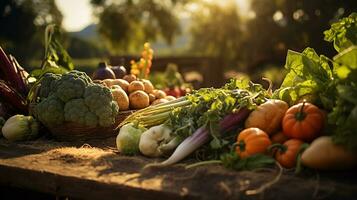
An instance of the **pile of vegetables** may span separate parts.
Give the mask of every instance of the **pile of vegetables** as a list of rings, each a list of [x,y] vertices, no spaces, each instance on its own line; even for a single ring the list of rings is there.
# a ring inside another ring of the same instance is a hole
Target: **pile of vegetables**
[[[100,84],[94,83],[92,81],[84,72],[73,70],[62,75],[47,73],[41,78],[40,85],[34,109],[34,116],[47,127],[56,127],[68,122],[79,124],[89,127],[94,127],[98,126],[105,127],[110,127],[115,123],[116,115],[118,114],[119,108],[111,93],[110,89]]]
[[[200,162],[188,167],[211,163],[220,163],[227,167],[239,170],[271,165],[275,163],[286,168],[296,168],[298,172],[303,165],[310,168],[326,170],[349,169],[357,166],[357,100],[357,27],[357,13],[353,13],[349,16],[331,25],[331,29],[324,32],[326,41],[333,42],[338,54],[332,59],[322,55],[320,56],[311,48],[306,48],[302,53],[288,51],[285,68],[288,72],[280,88],[271,94],[270,89],[266,90],[260,85],[252,83],[246,80],[233,80],[220,89],[203,88],[171,102],[148,107],[137,112],[127,118],[120,126],[128,126],[139,131],[136,137],[121,137],[121,135],[130,135],[129,131],[120,130],[117,140],[117,144],[133,140],[132,144],[136,144],[136,150],[129,153],[133,154],[139,152],[149,157],[169,156],[168,160],[152,165],[168,165],[173,164],[194,153]],[[118,149],[123,153],[127,152],[123,145],[118,145]]]
[[[121,79],[105,79],[102,81],[104,85],[111,89],[111,91],[115,100],[118,104],[120,108],[120,111],[131,110],[136,110],[145,108],[149,106],[167,102],[176,99],[175,97],[166,94],[164,91],[156,89],[154,87],[150,80],[144,79],[138,79],[135,75],[129,74],[131,75],[126,75]]]

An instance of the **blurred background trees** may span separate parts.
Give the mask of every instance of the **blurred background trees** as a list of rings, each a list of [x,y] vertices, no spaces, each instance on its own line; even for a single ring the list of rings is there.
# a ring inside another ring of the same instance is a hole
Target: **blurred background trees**
[[[258,71],[262,71],[266,66],[274,65],[282,68],[285,58],[287,49],[299,51],[310,45],[320,54],[332,56],[333,50],[329,44],[323,40],[323,31],[329,28],[330,23],[357,10],[357,0],[351,0],[241,0],[224,0],[220,1],[204,0],[90,0],[96,22],[79,32],[68,32],[65,36],[65,45],[72,57],[81,59],[96,58],[102,59],[110,55],[119,55],[139,53],[143,43],[147,41],[151,42],[156,54],[160,57],[160,53],[165,51],[165,55],[190,55],[212,57],[219,59],[223,69],[232,69],[253,74]],[[30,60],[40,60],[43,53],[43,27],[51,22],[61,25],[63,17],[56,4],[55,0],[0,0],[0,44],[8,52],[14,54],[23,65],[28,65]],[[243,1],[249,5],[249,11],[244,13],[238,5]]]
[[[28,63],[29,60],[33,58],[40,58],[40,54],[42,57],[43,51],[42,42],[44,34],[44,29],[47,24],[54,23],[61,25],[62,21],[62,15],[55,4],[54,0],[0,0],[0,44],[7,52],[15,55],[21,63]]]

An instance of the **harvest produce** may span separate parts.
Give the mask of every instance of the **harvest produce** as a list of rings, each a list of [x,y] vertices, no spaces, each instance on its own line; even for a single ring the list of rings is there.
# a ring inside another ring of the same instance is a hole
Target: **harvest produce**
[[[114,124],[116,115],[118,114],[119,108],[117,104],[113,99],[110,89],[104,86],[92,82],[92,81],[85,73],[77,71],[71,71],[62,75],[59,75],[48,73],[43,77],[40,83],[38,101],[34,109],[35,115],[38,120],[48,127],[54,127],[59,126],[66,122],[81,124],[85,126],[92,127],[100,126],[103,127],[108,127]]]
[[[175,140],[172,136],[172,130],[164,125],[157,125],[159,126],[154,126],[149,129],[142,134],[140,140],[139,146],[140,152],[144,155],[151,157],[158,157],[163,155],[171,151],[171,152],[176,148],[179,143],[179,141]]]
[[[246,158],[252,155],[260,153],[264,154],[269,146],[271,145],[271,142],[267,133],[263,131],[258,128],[247,128],[242,131],[238,134],[236,151],[238,155],[242,158]]]
[[[324,117],[322,113],[319,108],[312,104],[303,102],[305,103],[300,103],[291,107],[287,110],[285,115],[283,119],[283,133],[291,138],[300,139],[308,142],[318,137],[324,125]]]
[[[297,159],[299,159],[298,155],[300,152],[301,147],[304,143],[303,141],[296,139],[292,139],[288,140],[282,144],[277,144],[273,145],[270,147],[268,148],[272,149],[276,148],[277,150],[275,153],[275,158],[283,167],[288,168],[292,168],[296,166]]]
[[[146,130],[147,129],[137,124],[130,123],[125,125],[121,128],[116,140],[117,149],[122,153],[126,155],[133,155],[139,153],[139,143],[141,136]]]
[[[98,64],[98,69],[93,73],[92,78],[94,80],[98,80],[111,79],[115,79],[116,77],[113,71],[105,62],[102,62]]]
[[[245,122],[245,126],[246,128],[255,127],[260,129],[266,132],[268,135],[272,135],[274,132],[278,131],[281,127],[281,121],[285,114],[288,108],[288,104],[286,102],[279,100],[274,100],[274,99],[266,102],[257,107],[249,116]]]
[[[348,19],[343,19],[332,26],[331,30],[325,32],[327,40],[334,41],[339,53],[333,60],[322,56],[318,56],[312,48],[308,48],[302,53],[289,51],[287,56],[286,65],[288,72],[281,86],[271,95],[270,89],[266,90],[260,85],[244,80],[233,80],[220,89],[202,88],[187,95],[172,101],[154,105],[156,101],[164,101],[161,92],[153,91],[154,96],[161,99],[153,101],[152,93],[148,95],[152,106],[142,109],[131,115],[118,126],[122,126],[128,123],[138,123],[150,129],[141,136],[152,136],[149,132],[154,131],[164,144],[171,143],[173,147],[178,146],[168,159],[160,163],[154,163],[149,165],[165,166],[176,163],[193,153],[203,161],[187,167],[192,167],[207,164],[222,164],[227,167],[237,170],[268,166],[275,163],[286,168],[295,168],[300,169],[300,162],[307,167],[319,169],[325,169],[316,164],[320,160],[329,160],[322,164],[326,166],[331,165],[331,169],[335,169],[333,159],[337,163],[342,159],[346,166],[355,166],[357,147],[357,138],[355,132],[357,103],[354,98],[357,94],[356,83],[356,67],[357,47],[352,45],[357,44],[357,40],[344,33],[339,28],[347,32],[355,31],[357,26],[357,14],[351,14]],[[339,145],[344,151],[335,151],[342,154],[339,159],[321,156],[324,159],[319,159],[318,154],[327,155],[331,154],[324,145],[315,146],[321,142],[320,135],[326,134],[327,130],[332,130],[328,147]],[[161,143],[154,139],[150,153],[141,153],[151,157],[164,156],[160,147]],[[269,150],[275,152],[274,156],[266,154]],[[309,148],[307,142],[312,142]]]
[[[117,79],[122,79],[126,74],[127,76],[127,71],[125,67],[123,66],[112,66],[111,68],[115,75],[116,80]]]
[[[351,169],[357,165],[357,158],[356,153],[350,151],[343,146],[334,144],[332,138],[329,136],[321,136],[312,142],[308,148],[302,153],[301,160],[302,164],[308,167],[313,169],[328,170],[342,170]]]
[[[3,136],[7,139],[11,141],[16,141],[33,139],[37,137],[39,133],[39,125],[37,121],[31,116],[18,115],[14,115],[8,119],[2,127],[1,131]]]
[[[129,99],[125,91],[119,86],[115,86],[117,85],[111,87],[111,92],[113,96],[113,100],[116,101],[119,107],[119,111],[122,111],[129,110]]]

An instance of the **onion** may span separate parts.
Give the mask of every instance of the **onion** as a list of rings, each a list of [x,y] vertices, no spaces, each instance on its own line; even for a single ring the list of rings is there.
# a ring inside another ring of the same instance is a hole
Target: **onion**
[[[115,79],[115,75],[113,71],[110,68],[105,62],[101,62],[100,64],[99,62],[98,68],[93,74],[92,79],[95,80],[113,79]]]
[[[125,67],[123,66],[112,66],[111,68],[115,75],[116,79],[122,79],[126,74],[127,76],[127,71]]]

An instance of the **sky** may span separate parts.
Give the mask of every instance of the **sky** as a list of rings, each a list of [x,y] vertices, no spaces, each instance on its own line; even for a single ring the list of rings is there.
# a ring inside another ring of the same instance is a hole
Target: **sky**
[[[55,0],[57,6],[62,13],[64,17],[63,22],[63,27],[68,31],[79,31],[94,22],[94,18],[92,14],[92,8],[90,4],[90,0]]]
[[[82,30],[82,29],[91,24],[94,23],[94,18],[92,12],[92,8],[90,4],[90,0],[55,0],[56,3],[58,7],[62,13],[64,17],[63,22],[63,26],[66,30],[71,32],[78,31]],[[249,5],[247,2],[250,0],[236,0],[238,6],[241,11],[241,13],[247,13],[249,10]],[[227,2],[230,0],[220,0],[220,3],[227,1]]]

